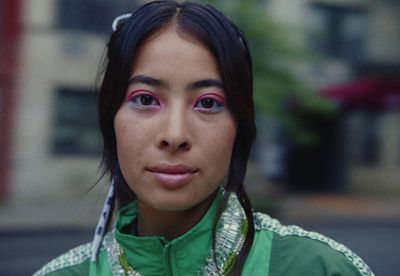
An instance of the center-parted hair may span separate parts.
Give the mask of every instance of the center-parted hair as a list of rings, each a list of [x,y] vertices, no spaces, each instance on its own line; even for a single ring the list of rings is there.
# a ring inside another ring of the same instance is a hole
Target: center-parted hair
[[[104,145],[102,163],[103,175],[110,175],[115,181],[116,196],[119,208],[136,199],[135,195],[127,185],[118,167],[117,148],[114,127],[114,118],[118,110],[123,103],[137,52],[141,45],[151,36],[167,27],[172,26],[180,33],[191,38],[204,45],[213,55],[217,62],[222,80],[228,108],[232,114],[237,125],[237,132],[235,140],[227,179],[224,189],[224,198],[218,212],[217,220],[226,206],[227,201],[231,193],[235,193],[244,209],[249,223],[246,239],[235,263],[235,274],[240,274],[252,244],[254,235],[254,228],[251,204],[244,189],[243,184],[249,155],[256,133],[252,92],[253,87],[252,64],[247,42],[241,30],[224,15],[212,6],[189,2],[181,3],[174,1],[154,1],[140,7],[129,17],[120,21],[109,40],[104,73],[98,96],[99,122]],[[213,234],[213,248],[215,245],[215,222]]]

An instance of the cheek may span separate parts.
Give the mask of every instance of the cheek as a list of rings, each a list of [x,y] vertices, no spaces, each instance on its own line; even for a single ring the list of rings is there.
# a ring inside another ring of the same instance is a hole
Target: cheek
[[[116,140],[117,152],[117,156],[120,169],[125,180],[130,188],[135,191],[134,187],[131,183],[136,183],[140,170],[140,160],[142,159],[143,153],[143,131],[139,131],[141,127],[138,121],[141,120],[135,120],[127,109],[121,108],[117,113],[114,120],[114,125]],[[136,145],[142,145],[141,147]]]
[[[127,137],[132,130],[131,129],[132,125],[124,112],[120,110],[117,113],[114,120],[114,126],[118,152],[122,152],[122,148],[126,147],[126,143]]]
[[[141,128],[137,121],[122,108],[117,113],[114,120],[114,126],[116,139],[118,159],[121,167],[125,167],[125,163],[129,163],[131,158],[138,158],[140,155],[140,151],[134,146],[140,144],[140,139],[142,139],[143,132],[137,130]]]
[[[220,171],[224,175],[226,174],[230,164],[232,154],[233,146],[235,140],[236,134],[236,127],[233,121],[228,124],[224,124],[223,126],[219,126],[211,132],[210,131],[209,136],[206,140],[209,142],[203,146],[207,148],[207,150],[209,157],[209,162],[213,163],[213,167]]]
[[[114,126],[117,143],[117,147],[126,147],[131,148],[137,138],[137,140],[143,139],[142,136],[146,134],[142,131],[140,131],[144,126],[140,124],[141,120],[134,117],[131,113],[128,108],[121,107],[121,108],[116,114],[114,121]]]

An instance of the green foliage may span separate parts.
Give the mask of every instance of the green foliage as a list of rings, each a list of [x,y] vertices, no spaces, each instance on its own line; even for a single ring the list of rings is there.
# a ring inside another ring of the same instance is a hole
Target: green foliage
[[[244,1],[236,0],[207,0],[206,2],[213,4],[220,9],[239,25],[246,35],[248,39],[253,59],[255,98],[256,105],[258,110],[269,114],[276,117],[281,110],[281,105],[284,99],[301,88],[301,84],[283,66],[279,66],[279,62],[283,59],[293,58],[299,55],[286,41],[284,36],[287,32],[276,24],[267,16],[267,12],[264,1],[254,0],[248,0]]]
[[[294,101],[298,103],[294,108],[301,108],[314,114],[333,115],[335,108],[331,102],[317,96],[316,92],[310,90],[305,84],[297,79],[290,67],[294,64],[298,63],[307,57],[306,52],[301,49],[297,48],[289,42],[288,37],[297,30],[291,30],[279,25],[268,15],[265,1],[261,0],[204,0],[203,3],[209,3],[217,7],[241,27],[248,39],[253,60],[254,84],[254,97],[257,111],[280,120],[293,141],[297,143],[314,143],[317,139],[310,129],[305,129],[302,122],[296,116],[297,112],[288,111],[288,102]]]

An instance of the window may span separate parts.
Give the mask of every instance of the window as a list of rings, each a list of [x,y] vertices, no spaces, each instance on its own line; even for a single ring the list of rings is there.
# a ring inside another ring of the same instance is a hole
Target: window
[[[312,23],[311,47],[316,51],[334,58],[346,59],[352,63],[356,63],[363,60],[364,52],[364,40],[366,33],[366,11],[360,8],[351,8],[327,5],[325,4],[313,4],[312,7],[313,14]]]
[[[380,142],[380,133],[382,133],[379,128],[380,124],[379,125],[380,118],[379,114],[375,113],[366,113],[366,119],[364,127],[363,139],[361,144],[363,151],[362,150],[361,160],[360,160],[363,165],[370,166],[377,164],[380,160],[380,149],[381,151]]]
[[[114,18],[118,15],[132,11],[137,6],[136,1],[128,0],[121,1],[99,0],[87,0],[83,1],[71,0],[58,0],[56,13],[57,22],[57,27],[61,29],[72,30],[80,30],[102,34],[109,34],[111,31],[111,25]]]
[[[349,158],[353,164],[365,166],[375,166],[381,161],[382,139],[381,135],[383,134],[381,127],[383,118],[381,113],[369,111],[357,111],[350,114],[348,122],[348,142]]]
[[[85,156],[98,155],[101,151],[101,142],[99,134],[97,121],[96,94],[89,90],[66,88],[60,88],[56,91],[55,98],[55,105],[54,132],[52,142],[52,153],[58,155],[78,155]]]

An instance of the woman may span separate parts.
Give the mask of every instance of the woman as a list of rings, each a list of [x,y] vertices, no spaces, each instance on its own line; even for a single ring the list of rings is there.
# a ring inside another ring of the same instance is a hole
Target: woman
[[[251,60],[246,40],[240,30],[223,15],[212,7],[191,3],[178,4],[174,1],[156,1],[144,5],[131,14],[121,16],[113,24],[115,29],[108,44],[108,62],[99,94],[100,125],[104,142],[103,169],[112,179],[109,196],[93,242],[73,249],[45,266],[37,275],[373,275],[359,257],[343,246],[316,233],[310,233],[294,226],[286,227],[264,214],[254,213],[243,186],[248,157],[255,134],[255,123],[252,96],[252,77]],[[104,230],[109,223],[111,211],[114,205],[114,187],[119,210],[115,228],[103,237]]]

